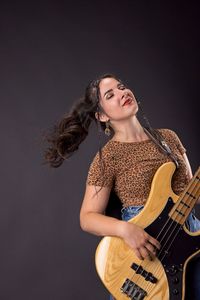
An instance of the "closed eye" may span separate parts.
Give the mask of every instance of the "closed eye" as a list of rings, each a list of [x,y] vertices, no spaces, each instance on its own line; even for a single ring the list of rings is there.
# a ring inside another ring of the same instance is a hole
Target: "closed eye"
[[[111,99],[114,95],[112,88],[111,90],[107,91],[106,94],[106,98],[107,100]],[[120,82],[117,86],[117,87],[119,90],[123,90],[126,89],[125,85],[121,83]]]
[[[125,85],[121,84],[119,86],[118,84],[118,89],[122,90],[126,89]]]
[[[113,93],[109,93],[106,95],[106,99],[108,99],[112,98],[114,94]]]

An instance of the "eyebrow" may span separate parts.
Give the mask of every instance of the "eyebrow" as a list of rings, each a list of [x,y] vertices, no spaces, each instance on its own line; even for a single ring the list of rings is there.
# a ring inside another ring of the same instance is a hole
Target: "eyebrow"
[[[114,90],[112,89],[107,90],[104,94],[104,98],[106,94]],[[117,89],[120,85],[122,85],[124,84],[119,82],[117,85]]]

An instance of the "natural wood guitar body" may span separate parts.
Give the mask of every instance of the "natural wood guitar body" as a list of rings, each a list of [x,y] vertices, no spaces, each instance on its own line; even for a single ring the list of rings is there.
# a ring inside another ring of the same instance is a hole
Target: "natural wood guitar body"
[[[146,259],[142,261],[137,258],[132,249],[129,248],[122,239],[115,237],[104,237],[97,247],[95,259],[97,272],[103,283],[108,290],[117,300],[134,299],[141,300],[143,299],[148,300],[153,299],[155,300],[184,299],[184,274],[187,262],[190,258],[200,252],[199,248],[195,245],[200,245],[200,239],[193,239],[200,233],[190,233],[184,226],[181,232],[180,241],[187,238],[195,240],[195,244],[193,245],[191,250],[178,261],[174,258],[180,254],[174,251],[170,252],[169,259],[163,255],[162,263],[158,257],[151,261]],[[169,220],[169,215],[175,205],[174,203],[178,204],[179,197],[171,190],[171,179],[176,167],[171,161],[161,166],[156,173],[153,179],[149,196],[144,208],[138,215],[129,221],[138,225],[144,229],[156,238],[159,231],[158,225],[163,227],[162,218],[165,225],[165,217],[161,217],[163,212],[167,209],[166,206],[171,198],[166,217]],[[178,294],[174,299],[172,294],[176,294],[176,284],[171,291],[171,284],[177,280],[179,281],[179,291],[177,288]],[[175,212],[170,219],[175,225],[181,223],[179,219],[173,222]],[[177,269],[179,274],[174,277],[174,265],[177,265]],[[172,274],[172,281],[169,280],[169,274]],[[158,223],[161,218],[161,225]],[[180,289],[180,280],[181,282],[181,292]],[[184,270],[180,271],[182,267],[182,265]],[[140,271],[136,272],[136,268],[138,271],[140,267]],[[154,235],[154,230],[157,230]]]

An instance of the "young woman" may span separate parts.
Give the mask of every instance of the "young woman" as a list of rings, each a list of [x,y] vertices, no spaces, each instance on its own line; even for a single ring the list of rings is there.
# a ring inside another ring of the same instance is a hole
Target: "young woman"
[[[48,139],[51,145],[45,155],[46,159],[52,167],[57,167],[75,151],[87,135],[92,119],[105,130],[105,134],[110,135],[110,139],[106,144],[96,155],[89,169],[85,193],[80,213],[80,223],[83,230],[101,236],[113,236],[120,237],[128,246],[132,248],[138,258],[142,260],[146,258],[151,259],[160,247],[160,243],[137,225],[126,221],[139,213],[144,206],[150,191],[151,182],[156,171],[162,164],[175,158],[179,166],[173,175],[172,188],[175,193],[179,195],[185,188],[192,177],[191,168],[183,146],[178,137],[173,131],[167,129],[151,130],[151,134],[141,125],[137,117],[138,105],[133,93],[120,79],[112,75],[104,75],[90,83],[86,89],[84,98],[74,106],[71,112],[67,114],[56,128],[54,133]],[[110,194],[113,189],[122,203],[121,220],[105,214]],[[189,295],[194,299],[200,298],[200,271],[196,271],[200,266],[200,259],[192,267],[192,276],[193,287]],[[200,222],[191,214],[187,222],[192,232],[200,229]],[[166,155],[154,141],[160,139],[161,136],[170,148],[171,155]]]

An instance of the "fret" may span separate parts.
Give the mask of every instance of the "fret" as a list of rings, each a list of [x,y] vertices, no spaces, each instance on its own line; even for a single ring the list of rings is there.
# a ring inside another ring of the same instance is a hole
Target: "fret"
[[[194,199],[195,199],[197,198],[190,193],[188,192],[185,193]]]
[[[175,211],[182,216],[185,216],[185,214],[184,214],[180,211],[177,209]]]
[[[197,200],[200,196],[200,168],[199,168],[190,182],[185,192],[180,195],[179,199],[175,204],[171,211],[170,211],[169,215],[173,220],[182,225],[184,224],[188,216],[192,210]]]
[[[188,208],[190,208],[190,206],[186,204],[182,199],[181,201],[179,202]]]

